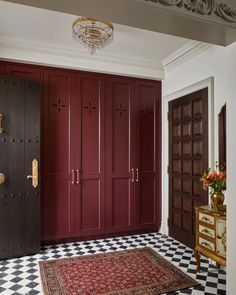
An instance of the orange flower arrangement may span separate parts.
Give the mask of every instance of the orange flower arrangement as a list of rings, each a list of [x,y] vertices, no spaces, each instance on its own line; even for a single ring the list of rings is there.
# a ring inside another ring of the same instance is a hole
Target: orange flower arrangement
[[[217,164],[215,170],[211,170],[210,168],[204,172],[204,173],[200,180],[201,181],[203,185],[203,189],[206,190],[209,188],[211,189],[211,194],[218,193],[222,193],[222,191],[226,189],[226,172],[224,167],[219,167]]]

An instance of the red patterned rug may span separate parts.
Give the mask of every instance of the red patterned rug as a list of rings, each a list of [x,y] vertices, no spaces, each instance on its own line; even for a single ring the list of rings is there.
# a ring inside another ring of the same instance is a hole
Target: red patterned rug
[[[67,295],[71,294],[96,295],[155,295],[187,288],[198,285],[197,282],[162,257],[151,249],[146,247],[139,249],[121,251],[102,254],[96,254],[84,256],[46,261],[39,262],[42,282],[45,295]]]

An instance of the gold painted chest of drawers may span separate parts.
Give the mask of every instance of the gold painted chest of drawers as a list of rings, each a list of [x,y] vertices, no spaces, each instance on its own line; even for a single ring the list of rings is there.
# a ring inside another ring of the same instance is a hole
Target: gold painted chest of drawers
[[[201,206],[195,208],[196,212],[196,238],[195,255],[197,263],[197,271],[200,272],[200,255],[202,254],[207,257],[215,261],[219,265],[226,266],[226,212],[220,212],[217,210],[210,207],[212,206]]]

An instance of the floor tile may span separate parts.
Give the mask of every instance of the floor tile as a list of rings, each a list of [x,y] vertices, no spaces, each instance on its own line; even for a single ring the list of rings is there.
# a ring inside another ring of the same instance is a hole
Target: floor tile
[[[180,291],[167,293],[170,295],[179,294],[204,295],[203,294],[226,295],[226,273],[223,269],[218,270],[207,258],[201,256],[201,272],[196,274],[196,264],[194,255],[192,250],[170,237],[164,236],[158,233],[145,234],[89,241],[64,244],[42,247],[41,252],[32,256],[27,256],[15,259],[0,261],[0,295],[32,295],[43,294],[40,281],[39,272],[38,261],[52,259],[77,256],[80,255],[87,255],[95,253],[101,253],[145,247],[146,246],[150,247],[200,283],[198,286]]]

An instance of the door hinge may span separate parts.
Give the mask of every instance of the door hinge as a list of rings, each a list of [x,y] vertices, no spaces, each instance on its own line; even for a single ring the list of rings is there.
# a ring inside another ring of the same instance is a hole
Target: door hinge
[[[169,175],[170,171],[170,168],[168,164],[167,168],[167,172]]]
[[[170,219],[168,217],[167,222],[168,228],[170,225]]]
[[[169,122],[170,115],[169,114],[171,113],[167,112],[167,119]]]

